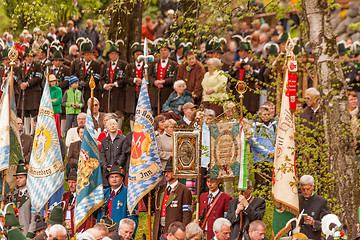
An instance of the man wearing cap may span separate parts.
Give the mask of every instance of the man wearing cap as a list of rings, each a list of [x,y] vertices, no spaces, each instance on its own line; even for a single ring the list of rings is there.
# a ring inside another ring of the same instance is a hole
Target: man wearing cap
[[[176,221],[182,222],[185,226],[191,221],[192,213],[192,195],[190,190],[184,185],[179,182],[173,175],[173,162],[171,156],[164,170],[165,180],[166,178],[167,183],[158,187],[155,193],[155,214],[153,228],[153,239],[159,239],[160,236],[165,233],[168,228],[170,224]]]
[[[46,240],[46,236],[45,231],[47,228],[47,224],[42,220],[40,216],[39,215],[37,221],[36,219],[36,224],[35,231],[34,229],[35,235],[37,240]],[[40,237],[40,235],[42,236],[44,237]]]
[[[138,224],[139,220],[137,206],[132,214],[130,214],[127,205],[127,187],[125,187],[123,182],[125,175],[124,169],[120,168],[118,164],[114,164],[111,168],[109,172],[106,177],[109,183],[110,187],[104,190],[104,205],[102,211],[98,213],[97,219],[100,220],[104,214],[107,214],[114,222],[118,223],[125,218],[129,218],[136,222],[136,226]],[[104,147],[102,145],[102,150]]]
[[[81,43],[80,48],[83,54],[84,61],[80,62],[79,68],[75,69],[75,73],[74,75],[78,77],[79,81],[79,89],[83,92],[84,100],[87,101],[91,96],[91,91],[89,85],[90,80],[93,75],[95,82],[96,86],[94,90],[94,95],[97,99],[101,99],[101,90],[99,82],[101,69],[101,64],[94,59],[94,55],[92,49],[92,42],[88,39],[87,39]]]
[[[17,119],[17,123],[19,131],[23,155],[25,164],[27,164],[30,162],[30,158],[32,149],[33,141],[33,137],[24,133],[23,130],[23,123],[22,119],[18,117]]]
[[[169,54],[171,50],[167,41],[163,41],[159,43],[160,59],[152,63],[150,67],[149,74],[149,82],[150,86],[149,91],[149,95],[152,108],[156,109],[159,107],[161,108],[173,90],[173,85],[175,81],[178,67],[176,62],[170,59],[169,58]]]
[[[108,230],[108,237],[110,237],[115,234],[115,233],[119,226],[119,223],[114,222],[114,220],[110,219],[108,215],[105,215],[101,218],[100,223],[104,223],[106,226]]]
[[[15,227],[11,229],[8,232],[7,238],[5,239],[12,240],[27,240],[27,238],[23,235],[19,229],[20,228]]]
[[[254,89],[256,91],[259,87],[257,80],[258,73],[259,67],[257,61],[254,60],[251,55],[251,47],[249,42],[241,42],[237,51],[238,57],[239,55],[239,60],[234,62],[230,69],[229,74],[234,78],[229,81],[229,87],[233,95],[235,95],[237,100],[238,94],[236,90],[236,84],[240,81],[245,81],[250,89]],[[244,104],[246,108],[250,113],[255,114],[259,107],[259,93],[252,91],[247,91],[244,95]]]
[[[24,163],[20,163],[17,167],[15,176],[16,178],[17,187],[12,193],[12,199],[18,210],[18,216],[20,224],[23,226],[23,232],[25,236],[29,233],[33,233],[35,228],[35,212],[31,211],[32,206],[31,204],[30,195],[28,191],[26,186],[27,174],[27,169]]]
[[[262,220],[265,213],[266,204],[264,199],[252,196],[252,182],[249,180],[247,180],[247,190],[243,191],[239,191],[239,197],[234,199],[229,202],[226,218],[231,222],[231,230],[230,239],[237,239],[240,233],[242,235],[245,227],[252,222],[256,220]]]
[[[40,240],[41,239],[48,239],[50,234],[49,233],[51,227],[57,224],[64,226],[66,225],[64,221],[63,222],[64,214],[63,210],[61,206],[55,206],[51,212],[49,218],[45,221],[47,225],[46,231],[39,235]]]
[[[177,123],[179,127],[184,127],[189,126],[194,119],[195,118],[196,108],[197,106],[190,102],[188,102],[184,104],[183,107],[184,117],[183,115],[182,119],[178,120]]]
[[[4,227],[7,229],[9,229],[13,227],[17,227],[17,228],[21,229],[25,226],[20,225],[19,219],[16,216],[14,212],[8,212],[5,214],[4,223]]]
[[[200,199],[200,221],[199,223],[201,227],[205,232],[208,240],[212,239],[214,236],[213,228],[213,224],[215,220],[222,217],[226,217],[228,209],[229,201],[233,199],[231,196],[219,190],[220,179],[211,179],[209,172],[206,177],[207,179],[206,181],[209,191],[201,194]]]
[[[107,54],[109,58],[109,62],[103,66],[100,77],[100,81],[101,85],[104,90],[104,93],[101,104],[103,112],[114,112],[118,115],[119,119],[119,126],[121,129],[124,118],[125,96],[124,92],[126,83],[125,80],[125,71],[127,63],[119,58],[120,52],[118,48],[115,44],[111,44],[110,48]],[[110,107],[108,106],[110,103]]]
[[[191,92],[192,96],[195,101],[195,103],[199,102],[201,99],[202,90],[202,86],[201,84],[205,74],[205,69],[203,65],[196,59],[195,53],[191,51],[187,51],[186,53],[185,51],[184,58],[185,62],[179,66],[176,79],[179,80],[183,80],[185,81],[187,86],[187,90]]]
[[[45,77],[45,76],[47,64],[49,62],[47,53],[49,48],[49,44],[48,41],[46,41],[40,46],[39,51],[36,52],[38,62],[40,63],[43,74],[44,79]]]
[[[70,68],[67,66],[63,64],[64,60],[61,51],[60,51],[56,49],[54,52],[53,58],[51,59],[52,61],[52,65],[50,69],[50,74],[53,74],[59,80],[58,85],[62,90],[63,95],[65,92],[69,87],[69,78],[71,74],[70,73]]]
[[[31,48],[26,48],[24,52],[24,56],[25,60],[21,65],[19,69],[18,76],[19,78],[17,83],[22,91],[22,94],[20,94],[20,98],[17,106],[18,110],[18,114],[20,117],[24,109],[24,113],[25,121],[24,119],[25,129],[26,133],[32,135],[35,130],[33,127],[33,122],[38,113],[42,93],[41,82],[43,77],[42,72],[41,65],[34,61],[34,57]]]
[[[135,109],[137,104],[143,77],[144,79],[144,64],[143,60],[138,59],[139,55],[143,55],[143,46],[139,44],[135,46],[134,52],[133,50],[134,62],[128,64],[125,71],[126,72],[125,76],[126,90],[125,94],[126,98],[125,103],[125,112],[130,115],[130,124],[132,130],[133,128],[134,122],[132,119],[135,113]]]
[[[171,51],[169,58],[174,61],[179,65],[181,65],[183,61],[182,62],[183,57],[184,47],[185,46],[183,41],[179,39],[176,39],[175,42],[175,49],[172,53]]]

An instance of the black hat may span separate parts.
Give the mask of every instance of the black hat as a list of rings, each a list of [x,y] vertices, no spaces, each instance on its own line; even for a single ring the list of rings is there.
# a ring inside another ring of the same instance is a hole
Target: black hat
[[[16,174],[12,176],[27,175],[27,169],[24,163],[19,163],[19,165],[18,165],[16,170]]]
[[[133,53],[133,56],[136,52],[141,51],[143,54],[144,50],[143,52],[143,46],[141,44],[137,44],[134,49],[132,53]]]
[[[57,50],[55,50],[52,60],[63,60],[63,56],[61,52]]]
[[[93,45],[92,41],[90,39],[86,38],[85,40],[81,42],[80,47],[80,51],[81,49],[82,53],[93,53],[92,49]]]
[[[24,52],[23,55],[24,57],[29,56],[33,56],[34,55],[31,47],[26,47]]]
[[[168,160],[164,170],[165,172],[169,172],[171,171],[172,173],[173,169],[173,158],[171,155],[170,158]]]
[[[215,42],[212,46],[212,52],[218,52],[222,53],[221,43],[219,42]]]
[[[77,181],[77,173],[76,169],[72,169],[69,174],[67,180],[68,182],[68,180],[72,180]]]
[[[283,32],[283,33],[280,38],[277,42],[278,44],[283,43],[285,43],[288,39],[288,33],[287,32]]]
[[[46,223],[48,223],[52,225],[59,224],[64,226],[66,225],[65,222],[63,222],[64,215],[62,207],[58,206],[55,206],[53,210],[51,211],[50,216],[48,220],[46,220]]]
[[[125,177],[125,174],[123,169],[116,163],[111,167],[111,168],[109,172],[106,177],[106,178],[110,178],[108,177],[112,174],[119,174],[123,177]]]
[[[36,219],[36,224],[34,232],[36,232],[47,228],[47,225],[40,217],[37,221]]]
[[[171,50],[171,49],[168,41],[166,40],[162,40],[164,41],[159,41],[157,45],[159,50],[162,48],[168,48],[170,52]]]

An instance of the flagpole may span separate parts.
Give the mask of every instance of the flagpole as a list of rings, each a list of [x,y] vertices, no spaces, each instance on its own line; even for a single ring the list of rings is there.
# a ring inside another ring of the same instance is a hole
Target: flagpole
[[[94,90],[96,86],[95,81],[93,75],[91,75],[91,80],[90,78],[89,86],[91,90],[91,105],[90,103],[91,114],[93,117],[94,99]]]
[[[148,63],[148,59],[154,59],[154,56],[150,55],[148,55],[148,49],[147,38],[145,38],[144,41],[144,51],[143,55],[139,56],[138,59],[139,60],[144,60],[144,75],[146,81],[148,82],[148,67],[149,69]],[[151,190],[148,194],[148,239],[151,240],[151,201]]]

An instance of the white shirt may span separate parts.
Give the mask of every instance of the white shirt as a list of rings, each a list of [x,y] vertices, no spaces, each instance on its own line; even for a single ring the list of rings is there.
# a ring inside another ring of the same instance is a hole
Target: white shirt
[[[79,136],[78,135],[77,131],[77,127],[72,127],[74,128],[70,128],[67,133],[65,143],[66,147],[69,148],[70,144],[74,142],[79,141],[81,140]]]
[[[178,180],[176,180],[173,184],[169,185],[169,183],[167,183],[167,187],[170,186],[171,187],[171,191],[173,191],[173,189],[177,186],[178,182]]]
[[[188,118],[184,115],[183,119],[186,124],[189,125],[190,125],[191,121],[188,119],[186,119]]]
[[[111,191],[115,191],[115,194],[119,191],[123,184],[121,184],[118,188],[114,189],[111,189]]]
[[[160,62],[161,60],[161,68],[165,68],[166,67],[168,63],[168,59],[164,60],[161,59]]]
[[[111,63],[110,67],[112,71],[116,66],[118,61],[117,59],[115,62],[111,62]]]

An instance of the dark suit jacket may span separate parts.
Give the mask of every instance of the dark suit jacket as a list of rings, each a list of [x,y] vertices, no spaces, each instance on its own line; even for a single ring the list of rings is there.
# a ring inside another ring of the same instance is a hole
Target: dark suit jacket
[[[164,86],[161,90],[160,99],[160,107],[164,104],[173,90],[173,85],[175,81],[177,73],[178,66],[176,62],[175,62],[170,59],[168,59],[167,67],[166,69],[164,78],[165,82],[163,85]],[[151,106],[156,108],[158,105],[158,89],[154,84],[155,80],[159,79],[158,78],[158,69],[160,62],[156,61],[151,64],[149,71],[149,94],[151,105]]]
[[[231,223],[232,224],[231,229],[230,239],[237,239],[239,235],[240,231],[243,231],[245,226],[246,226],[255,220],[262,220],[263,217],[265,213],[266,204],[264,199],[256,197],[254,197],[254,198],[247,208],[242,213],[243,219],[243,223],[241,227],[240,224],[240,216],[235,214],[236,209],[239,202],[238,198],[236,198],[230,201],[226,217]]]
[[[72,169],[76,169],[76,171],[78,167],[78,163],[81,146],[82,141],[77,141],[72,143],[71,143],[69,148],[68,155],[68,163],[71,167]]]
[[[305,213],[309,216],[313,217],[315,221],[315,225],[313,226],[307,225],[303,225],[301,228],[300,232],[304,233],[309,239],[320,239],[321,235],[321,221],[322,217],[323,217],[329,213],[329,212],[326,199],[320,196],[315,194],[308,199],[306,200],[300,193],[299,195],[299,212],[301,212],[304,208],[304,213]]]
[[[134,80],[136,77],[136,69],[135,64],[134,62],[127,65],[126,70],[125,78],[126,86],[126,91],[125,96],[126,94],[126,99],[125,112],[134,114],[136,106],[140,91],[140,86],[136,92],[136,83],[135,85]],[[141,77],[144,77],[144,68],[143,66]]]
[[[178,221],[182,222],[186,226],[191,221],[192,213],[191,209],[192,203],[192,195],[189,189],[184,185],[179,182],[175,189],[171,193],[167,202],[166,208],[165,227],[166,231],[171,223]],[[153,239],[159,239],[160,220],[161,214],[161,209],[167,185],[165,184],[160,186],[157,190],[155,194],[155,214],[153,228]]]
[[[20,137],[21,143],[23,154],[24,160],[27,165],[29,163],[32,149],[33,141],[33,137],[29,135],[25,134],[21,134]]]

